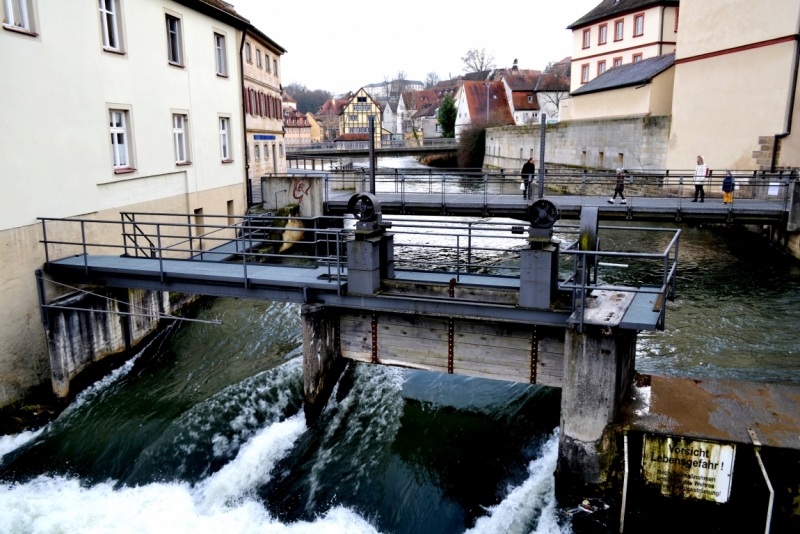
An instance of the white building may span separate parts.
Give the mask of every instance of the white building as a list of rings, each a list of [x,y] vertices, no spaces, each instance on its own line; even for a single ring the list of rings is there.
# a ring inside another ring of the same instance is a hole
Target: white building
[[[3,25],[0,29],[0,153],[3,194],[0,198],[0,245],[4,260],[0,267],[0,406],[20,398],[29,388],[49,380],[49,362],[44,332],[40,323],[34,272],[45,260],[39,216],[120,220],[119,211],[173,212],[195,214],[242,214],[246,211],[242,81],[239,57],[241,31],[248,23],[221,0],[114,0],[92,1],[6,0],[2,2]],[[118,229],[111,235],[92,233],[92,240],[120,242]]]

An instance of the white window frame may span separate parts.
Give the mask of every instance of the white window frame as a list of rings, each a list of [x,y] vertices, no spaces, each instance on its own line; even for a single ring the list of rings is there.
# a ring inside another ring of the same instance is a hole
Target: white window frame
[[[3,6],[4,14],[3,26],[7,28],[18,30],[30,33],[34,33],[32,17],[32,7],[29,0],[3,0]]]
[[[218,118],[219,124],[220,145],[221,153],[221,160],[224,162],[232,162],[230,140],[230,117],[221,116]]]
[[[182,47],[182,29],[181,18],[175,16],[170,14],[166,14],[167,46],[168,44],[168,62],[173,65],[180,66],[184,66]],[[174,22],[175,28],[170,27],[171,22]]]
[[[607,29],[607,24],[603,24],[605,25],[601,25],[598,29],[598,44],[601,45],[607,44],[607,33],[608,27]]]
[[[120,18],[119,13],[120,9],[119,0],[99,0],[98,4],[101,20],[101,24],[103,44],[104,49],[118,52],[122,52],[122,43],[119,20]]]
[[[644,35],[644,14],[639,14],[634,16],[634,37],[638,37]]]
[[[189,150],[188,133],[188,115],[181,113],[174,113],[172,117],[173,135],[173,139],[175,151],[175,164],[189,164],[191,161]]]
[[[109,132],[111,137],[112,159],[113,170],[128,169],[132,168],[130,154],[130,143],[131,137],[129,131],[129,118],[128,111],[123,109],[109,109]]]
[[[215,61],[216,63],[216,72],[218,76],[228,77],[226,46],[226,36],[220,33],[214,32]]]

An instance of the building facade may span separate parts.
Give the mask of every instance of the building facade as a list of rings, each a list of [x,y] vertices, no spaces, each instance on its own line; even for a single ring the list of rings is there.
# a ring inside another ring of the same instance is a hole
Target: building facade
[[[248,178],[256,181],[267,173],[286,173],[285,142],[282,103],[281,76],[281,56],[287,51],[256,28],[249,25],[242,50],[242,59],[244,78],[245,118],[247,133]]]
[[[381,121],[382,117],[380,105],[377,101],[373,99],[365,89],[361,88],[353,95],[342,109],[339,119],[339,138],[348,141],[359,141],[363,139],[352,137],[353,134],[363,136],[365,140],[369,141],[369,116],[374,117],[374,130],[375,146],[380,148],[382,135]]]
[[[678,36],[679,16],[679,2],[675,0],[603,0],[598,6],[568,27],[572,31],[573,41],[571,91],[577,90],[580,86],[589,82],[610,68],[670,53],[675,51]],[[713,21],[705,21],[710,25]]]
[[[306,116],[295,109],[287,106],[283,109],[285,136],[285,141],[287,146],[308,146],[311,142],[311,125]]]
[[[455,126],[455,136],[459,138],[462,131],[474,123],[496,126],[514,125],[515,123],[506,94],[504,83],[499,81],[464,81],[457,98],[457,114]]]
[[[800,147],[798,82],[800,3],[795,0],[761,0],[757,2],[742,0],[682,0],[681,5],[681,32],[676,53],[671,135],[667,162],[670,168],[690,168],[697,155],[703,155],[710,169],[763,170],[800,167]]]
[[[4,163],[0,177],[5,191],[0,202],[0,245],[5,257],[0,269],[2,303],[0,314],[0,406],[21,398],[30,388],[51,379],[46,338],[40,321],[34,272],[45,260],[39,216],[120,220],[120,211],[192,213],[242,214],[246,211],[244,131],[238,37],[248,22],[219,0],[152,0],[93,2],[53,2],[41,0],[9,0],[0,4],[4,22],[0,32],[0,52],[3,73],[0,77],[0,156]],[[103,232],[92,228],[94,241],[121,243],[119,230]],[[49,253],[62,255],[81,252],[64,246]]]

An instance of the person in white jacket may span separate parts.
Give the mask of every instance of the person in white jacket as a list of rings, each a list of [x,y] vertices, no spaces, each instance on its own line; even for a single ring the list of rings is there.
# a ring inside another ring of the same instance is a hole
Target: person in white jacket
[[[707,166],[705,165],[703,157],[698,155],[696,168],[694,176],[695,193],[692,202],[698,202],[698,195],[700,198],[700,203],[704,202],[704,185],[708,171]]]

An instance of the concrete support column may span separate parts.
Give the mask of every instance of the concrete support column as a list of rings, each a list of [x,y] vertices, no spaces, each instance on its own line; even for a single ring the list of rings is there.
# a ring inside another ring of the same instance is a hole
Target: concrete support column
[[[636,331],[587,325],[585,333],[579,333],[575,327],[567,328],[565,340],[565,355],[561,410],[561,429],[557,475],[557,491],[561,494],[576,494],[587,495],[598,494],[615,483],[614,475],[618,444],[612,426],[623,398],[634,375]]]
[[[357,238],[347,243],[348,292],[363,295],[373,295],[380,287],[380,279],[385,278],[394,278],[394,259],[393,234],[382,234],[373,237]]]
[[[305,413],[307,422],[310,424],[317,419],[329,397],[332,390],[344,367],[344,362],[338,355],[339,350],[337,340],[338,317],[334,313],[322,306],[315,306],[305,305],[301,308],[303,348]]]

